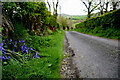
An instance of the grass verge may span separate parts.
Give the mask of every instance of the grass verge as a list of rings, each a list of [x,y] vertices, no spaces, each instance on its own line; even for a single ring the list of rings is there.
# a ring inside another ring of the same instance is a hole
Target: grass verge
[[[33,78],[37,79],[35,78],[60,78],[60,74],[59,73],[60,69],[61,61],[63,57],[63,53],[64,37],[64,32],[62,31],[58,31],[60,32],[55,33],[52,35],[42,37],[38,36],[32,36],[25,40],[27,45],[30,46],[31,46],[35,49],[37,48],[39,52],[39,56],[41,56],[37,59],[35,59],[35,58],[25,62],[26,63],[21,63],[17,61],[15,61],[12,59],[10,59],[9,64],[5,66],[4,65],[2,69],[3,71],[2,76],[3,74],[3,79],[6,78],[12,79],[21,78],[25,78],[29,79]]]

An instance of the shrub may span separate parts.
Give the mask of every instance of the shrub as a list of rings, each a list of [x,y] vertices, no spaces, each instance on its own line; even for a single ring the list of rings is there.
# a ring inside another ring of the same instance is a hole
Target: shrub
[[[75,25],[76,29],[79,29],[79,32],[87,33],[91,33],[89,34],[93,33],[93,35],[95,35],[102,34],[98,36],[100,36],[110,38],[116,39],[120,38],[119,34],[120,36],[120,25],[119,20],[120,22],[120,15],[119,17],[120,13],[120,9],[117,10],[113,11],[109,13],[107,13],[103,15],[96,17],[88,19],[87,20]]]

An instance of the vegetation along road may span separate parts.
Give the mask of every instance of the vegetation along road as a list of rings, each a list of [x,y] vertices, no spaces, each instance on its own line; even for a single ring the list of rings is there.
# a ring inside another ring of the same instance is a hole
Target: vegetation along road
[[[81,33],[80,33],[73,31],[66,31],[65,34],[71,47],[74,51],[75,55],[73,58],[73,63],[75,64],[79,71],[79,76],[82,78],[117,78],[118,76],[118,60],[117,56],[118,56],[117,52],[118,46],[118,40],[107,39],[93,36]]]

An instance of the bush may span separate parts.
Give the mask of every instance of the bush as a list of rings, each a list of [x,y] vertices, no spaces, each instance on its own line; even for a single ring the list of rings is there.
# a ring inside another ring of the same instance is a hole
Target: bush
[[[120,13],[120,9],[113,11],[109,13],[107,13],[103,15],[97,17],[91,18],[87,20],[75,25],[76,29],[74,29],[80,32],[91,34],[96,35],[100,35],[98,36],[104,37],[116,39],[120,38],[119,34],[120,36],[120,25],[119,20],[120,22],[120,15],[119,17]]]

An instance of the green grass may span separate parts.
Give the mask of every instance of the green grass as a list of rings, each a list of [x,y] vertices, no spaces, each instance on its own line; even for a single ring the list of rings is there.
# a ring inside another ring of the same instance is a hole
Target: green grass
[[[87,29],[88,28],[83,28],[81,29],[74,29],[74,31],[75,31],[87,34],[101,37],[105,38],[114,39],[120,39],[120,35],[119,37],[120,33],[120,30],[113,28],[109,28],[105,30],[98,28],[97,28],[93,30]]]
[[[33,59],[25,62],[26,63],[21,63],[17,61],[15,61],[12,59],[10,60],[9,65],[5,66],[3,66],[3,74],[2,72],[3,78],[15,79],[18,78],[25,78],[29,79],[36,78],[60,78],[60,74],[59,73],[60,69],[61,61],[63,57],[63,53],[64,39],[64,32],[62,31],[58,31],[60,32],[57,32],[52,35],[40,37],[41,36],[31,36],[27,39],[25,40],[27,45],[32,47],[36,50],[37,48],[39,51],[39,56],[41,56],[41,57],[37,59]]]
[[[84,21],[87,17],[87,15],[81,15],[79,16],[72,16],[72,19],[75,20],[81,20],[82,18]]]

